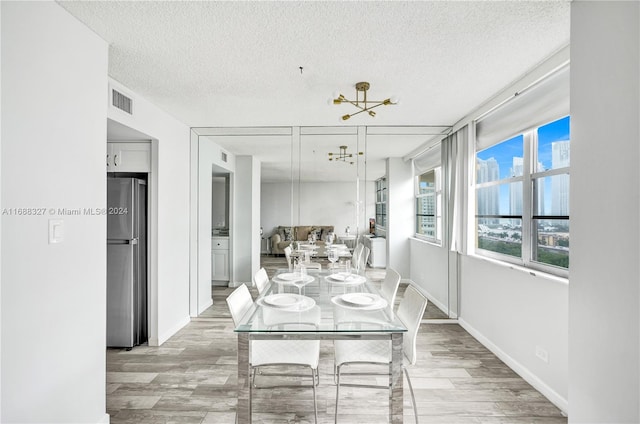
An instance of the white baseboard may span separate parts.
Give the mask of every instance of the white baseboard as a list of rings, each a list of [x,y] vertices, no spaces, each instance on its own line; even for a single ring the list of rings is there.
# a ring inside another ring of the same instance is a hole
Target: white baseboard
[[[415,288],[426,297],[432,303],[437,307],[443,312],[449,316],[449,309],[447,305],[445,305],[438,300],[412,280],[410,279],[402,279],[401,281],[413,286]]]
[[[565,414],[567,414],[568,408],[568,400],[564,398],[521,364],[506,353],[479,332],[463,319],[459,317],[458,321],[462,328],[463,328],[477,340],[494,354],[515,372],[540,392],[555,405]]]
[[[96,423],[98,424],[110,424],[110,415],[108,414],[104,414],[102,418]]]
[[[185,317],[175,325],[166,331],[157,338],[150,338],[148,342],[149,346],[160,346],[172,336],[189,323],[192,319],[188,316]]]
[[[204,304],[199,306],[198,315],[199,315],[202,313],[211,306],[213,305],[213,301],[214,300],[210,299]]]

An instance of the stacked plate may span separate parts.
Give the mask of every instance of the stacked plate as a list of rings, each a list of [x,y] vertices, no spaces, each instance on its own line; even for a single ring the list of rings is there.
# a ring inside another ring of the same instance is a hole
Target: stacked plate
[[[377,294],[369,293],[347,293],[342,295],[334,296],[331,300],[333,304],[346,308],[370,311],[382,309],[388,306],[388,302],[383,298]]]
[[[315,300],[311,298],[297,294],[287,293],[271,294],[263,298],[259,298],[257,302],[260,306],[274,308],[291,311],[304,311],[313,308],[315,305]]]
[[[367,279],[365,277],[360,275],[346,272],[338,272],[330,275],[326,277],[327,281],[335,284],[352,285],[356,285],[364,283]]]
[[[288,272],[282,273],[274,276],[273,281],[278,283],[285,284],[293,285],[297,281],[303,281],[306,285],[314,280],[314,276],[307,275],[303,277],[300,273],[294,272]]]

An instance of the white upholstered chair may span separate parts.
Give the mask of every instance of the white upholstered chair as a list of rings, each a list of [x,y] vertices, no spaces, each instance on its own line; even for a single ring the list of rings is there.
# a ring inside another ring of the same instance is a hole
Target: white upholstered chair
[[[307,367],[311,369],[311,377],[312,383],[315,421],[317,424],[316,380],[319,381],[318,374],[319,353],[320,345],[319,340],[255,340],[251,342],[249,363],[252,371],[250,390],[256,387],[255,378],[258,367],[275,366],[279,365]],[[235,326],[237,326],[246,313],[252,309],[253,301],[250,293],[246,285],[242,284],[229,295],[226,300]],[[317,316],[313,318],[319,321],[319,308],[317,308]],[[279,324],[286,318],[282,314]],[[294,387],[300,389],[299,385]]]
[[[260,268],[253,277],[253,282],[258,291],[259,296],[263,293],[267,286],[269,281],[268,275],[265,269],[266,268]]]
[[[383,340],[336,340],[334,344],[335,348],[335,359],[337,370],[337,379],[335,421],[337,423],[340,386],[353,386],[377,388],[388,388],[388,386],[382,386],[351,384],[341,384],[341,367],[351,364],[380,364],[390,368],[391,356],[391,341]],[[416,345],[417,334],[427,303],[426,297],[416,290],[413,286],[409,286],[406,290],[398,308],[397,316],[407,329],[403,339],[403,352],[410,365],[415,364],[417,358]],[[406,376],[411,395],[416,423],[419,422],[413,390],[407,369],[403,364],[403,371]]]

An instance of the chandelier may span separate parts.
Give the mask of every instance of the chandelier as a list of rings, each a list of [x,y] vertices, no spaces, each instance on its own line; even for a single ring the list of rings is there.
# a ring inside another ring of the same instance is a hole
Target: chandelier
[[[353,159],[354,153],[347,153],[347,146],[343,145],[339,146],[340,152],[338,153],[331,153],[333,152],[328,153],[329,161],[336,161],[334,162],[342,161],[349,164],[353,165],[354,163]],[[363,155],[363,152],[358,152],[357,155]]]
[[[388,98],[382,101],[377,101],[367,100],[367,91],[370,87],[369,82],[359,82],[355,84],[356,92],[356,101],[348,100],[343,94],[337,93],[333,95],[333,104],[338,105],[344,103],[348,103],[359,109],[357,112],[350,114],[343,115],[341,120],[347,120],[353,116],[366,111],[371,117],[375,117],[376,113],[373,109],[382,105],[394,105],[398,103],[397,98],[393,97]],[[360,99],[360,93],[362,93],[362,99]]]

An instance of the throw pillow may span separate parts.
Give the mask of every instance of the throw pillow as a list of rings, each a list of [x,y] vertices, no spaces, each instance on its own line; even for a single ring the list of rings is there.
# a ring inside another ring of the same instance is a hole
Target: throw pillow
[[[320,228],[313,228],[310,233],[314,235],[315,236],[315,240],[321,240],[322,233],[322,229]]]
[[[293,239],[292,228],[288,227],[285,227],[284,230],[284,241],[292,241]]]

